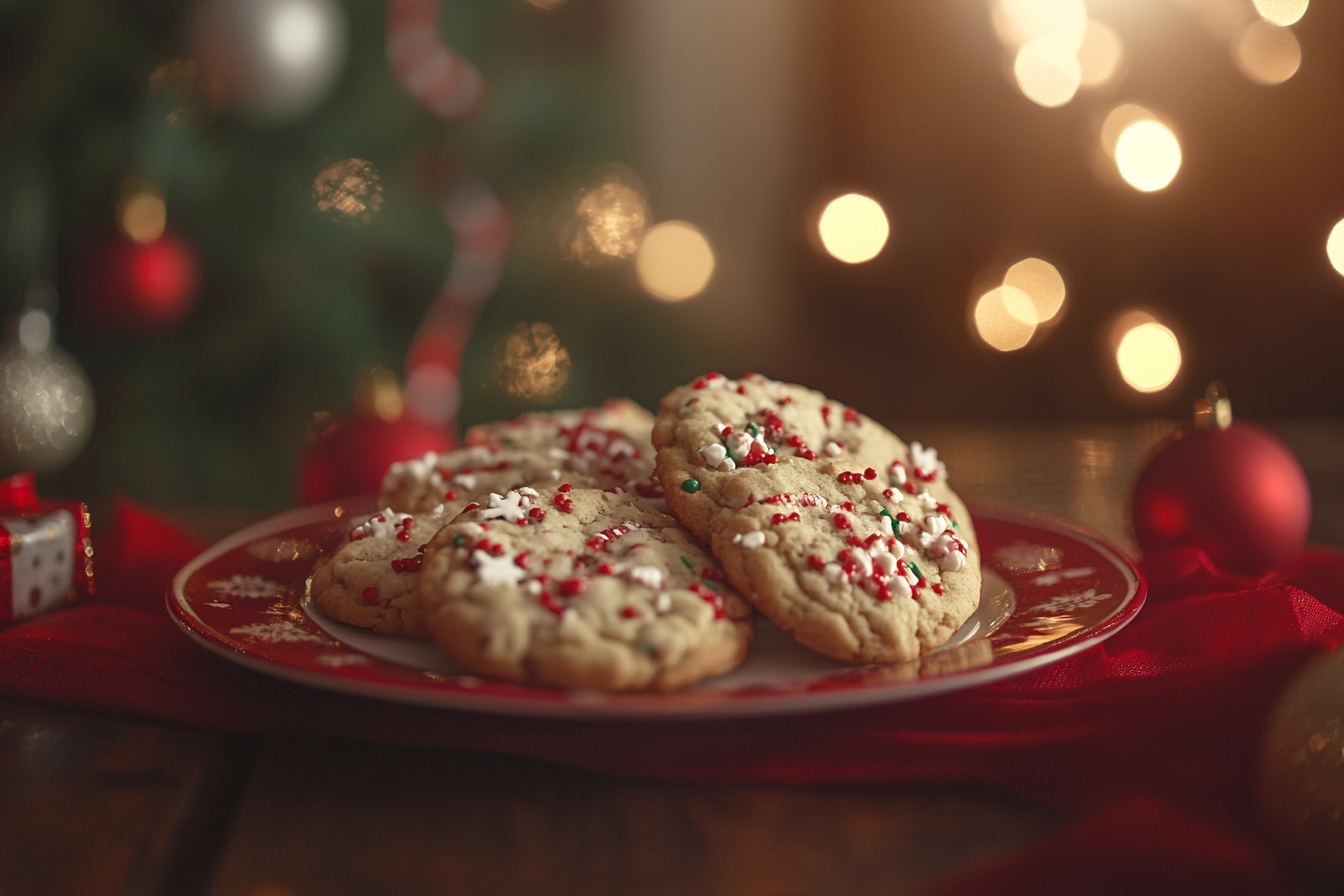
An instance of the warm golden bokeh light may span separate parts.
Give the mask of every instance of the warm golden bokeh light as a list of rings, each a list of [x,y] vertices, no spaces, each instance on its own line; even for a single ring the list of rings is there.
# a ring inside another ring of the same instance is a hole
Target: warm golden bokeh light
[[[1038,258],[1027,258],[1011,266],[1004,277],[1004,305],[1010,313],[1027,323],[1038,324],[1051,320],[1058,314],[1064,302],[1066,293],[1064,281],[1054,266]],[[1029,308],[1025,313],[1019,310],[1019,303],[1013,300],[1018,293],[1027,300]]]
[[[1150,393],[1160,391],[1170,385],[1181,369],[1182,355],[1176,335],[1166,326],[1150,318],[1123,329],[1115,349],[1116,362],[1124,382],[1139,393]]]
[[[588,266],[612,259],[632,257],[638,249],[650,215],[643,193],[614,176],[581,194],[575,204],[572,219],[564,230],[565,251],[573,258]]]
[[[1015,287],[1001,286],[986,293],[979,298],[973,310],[973,319],[977,335],[987,344],[1002,352],[1017,350],[1025,346],[1031,339],[1036,329],[1036,321],[1028,319],[1034,317],[1034,307],[1030,297]]]
[[[715,259],[710,243],[697,227],[682,221],[666,221],[648,229],[637,253],[635,264],[637,276],[643,288],[655,297],[667,301],[678,301],[698,295],[709,282],[715,267]]]
[[[513,397],[529,401],[546,401],[556,397],[567,383],[571,365],[570,357],[550,324],[542,322],[523,322],[518,324],[496,348],[495,380],[499,387]]]
[[[1143,120],[1130,125],[1120,134],[1115,147],[1115,157],[1118,170],[1126,182],[1140,191],[1151,192],[1165,188],[1177,174],[1181,163],[1181,150],[1175,135],[1165,126],[1153,120]]]
[[[351,158],[330,164],[319,173],[314,182],[312,193],[316,210],[352,224],[366,224],[380,209],[383,202],[382,188],[377,170],[366,160]]]
[[[832,200],[823,211],[818,222],[818,233],[827,252],[839,260],[852,264],[869,261],[880,253],[887,241],[890,233],[889,221],[881,205],[870,197],[850,192]]]
[[[1137,104],[1127,103],[1117,107],[1108,114],[1101,127],[1100,140],[1103,148],[1108,155],[1114,158],[1117,144],[1122,133],[1132,125],[1140,121],[1157,120],[1151,111]]]
[[[1070,47],[1062,42],[1051,38],[1041,38],[1027,43],[1019,50],[1014,63],[1014,74],[1022,93],[1037,104],[1047,107],[1056,107],[1067,103],[1074,95],[1081,84],[1082,75],[1078,60]]]
[[[1296,37],[1290,29],[1261,20],[1255,20],[1233,41],[1232,50],[1234,59],[1240,70],[1251,80],[1257,83],[1268,85],[1283,83],[1295,74],[1301,64],[1301,49]]]
[[[1326,243],[1327,256],[1332,266],[1340,275],[1344,277],[1344,220],[1340,220],[1333,226]]]
[[[1107,26],[1094,20],[1088,22],[1083,39],[1077,53],[1077,58],[1080,69],[1082,87],[1092,87],[1102,85],[1111,79],[1118,68],[1123,56],[1123,46],[1117,34]]]
[[[993,10],[993,22],[1001,40],[1011,47],[1019,47],[1038,39],[1050,39],[1065,44],[1071,51],[1078,48],[1083,39],[1088,20],[1086,8],[1082,0],[998,0]]]
[[[1289,26],[1300,20],[1308,8],[1309,0],[1253,0],[1256,11],[1263,19],[1272,24],[1280,26]]]
[[[122,202],[119,218],[121,228],[125,234],[137,243],[148,244],[157,240],[164,232],[166,225],[166,206],[163,199],[157,193],[150,191],[139,191],[131,194]]]

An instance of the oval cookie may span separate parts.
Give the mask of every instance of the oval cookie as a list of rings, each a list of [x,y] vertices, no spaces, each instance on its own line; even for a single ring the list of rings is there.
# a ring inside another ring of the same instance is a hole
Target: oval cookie
[[[633,495],[565,487],[535,491],[526,488],[491,497],[489,505],[465,512],[438,533],[428,548],[420,585],[425,624],[438,643],[466,667],[484,675],[561,687],[667,691],[734,668],[744,659],[754,635],[751,607],[723,582],[717,565],[675,520]]]
[[[423,637],[428,633],[423,625],[418,590],[418,577],[427,543],[452,517],[448,507],[440,506],[428,514],[410,515],[387,508],[351,529],[346,543],[313,574],[309,586],[313,601],[329,618],[386,634]]]

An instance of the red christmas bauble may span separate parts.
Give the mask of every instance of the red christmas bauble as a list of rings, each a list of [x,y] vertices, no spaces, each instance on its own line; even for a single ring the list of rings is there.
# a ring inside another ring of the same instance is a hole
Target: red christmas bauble
[[[1287,566],[1299,556],[1305,546],[1311,519],[1310,491],[1304,471],[1292,452],[1278,439],[1257,425],[1236,421],[1224,430],[1213,427],[1195,430],[1161,447],[1141,470],[1133,495],[1132,522],[1136,539],[1145,553],[1186,546],[1200,547],[1220,567],[1246,575],[1258,576]]]
[[[388,467],[393,463],[423,456],[427,451],[442,452],[452,449],[456,440],[444,427],[405,417],[389,423],[376,417],[356,417],[335,426],[314,440],[301,459],[299,471],[299,488],[301,501],[306,504],[377,492]]]
[[[124,333],[147,335],[168,331],[183,321],[194,308],[198,283],[198,265],[195,251],[185,240],[170,233],[165,233],[153,241],[142,245],[120,234],[110,236],[95,247],[84,268],[78,300],[80,315],[89,326]]]

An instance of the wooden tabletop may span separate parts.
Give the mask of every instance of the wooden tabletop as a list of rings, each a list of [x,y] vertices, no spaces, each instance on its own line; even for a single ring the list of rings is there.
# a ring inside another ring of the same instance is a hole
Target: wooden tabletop
[[[0,699],[0,894],[216,894],[222,896],[394,893],[850,894],[918,892],[967,866],[1020,847],[1064,823],[1055,813],[1004,794],[959,785],[713,786],[629,780],[498,755],[286,737],[247,738]],[[1129,550],[1125,518],[1130,484],[1147,451],[1172,428],[1166,424],[1000,428],[943,425],[902,427],[904,434],[938,447],[964,497],[1050,513],[1083,523]],[[1302,421],[1271,426],[1299,454],[1313,487],[1313,541],[1344,548],[1344,421]],[[224,511],[191,517],[201,534],[215,536],[210,520],[234,520]]]

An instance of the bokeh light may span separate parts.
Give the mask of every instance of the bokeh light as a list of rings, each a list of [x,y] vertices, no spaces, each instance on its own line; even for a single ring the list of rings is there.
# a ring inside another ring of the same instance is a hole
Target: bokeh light
[[[992,12],[994,26],[1001,40],[1010,47],[1020,47],[1037,39],[1049,39],[1062,43],[1071,51],[1076,50],[1082,42],[1088,21],[1086,8],[1082,0],[999,0]]]
[[[1344,277],[1344,218],[1333,226],[1326,243],[1327,256],[1332,266],[1340,275]]]
[[[1280,26],[1289,26],[1300,20],[1308,8],[1309,0],[1253,0],[1256,11],[1267,22]]]
[[[1105,119],[1100,130],[1100,142],[1107,155],[1115,157],[1116,145],[1122,133],[1129,127],[1138,122],[1148,120],[1157,120],[1153,113],[1144,107],[1136,104],[1127,103],[1114,108]]]
[[[383,193],[378,172],[370,162],[355,157],[330,164],[319,173],[314,182],[312,192],[316,210],[331,215],[334,219],[357,225],[368,223],[382,207]]]
[[[890,234],[889,221],[881,205],[870,197],[855,193],[849,193],[833,199],[824,209],[818,221],[818,232],[823,245],[829,254],[841,261],[852,264],[866,262],[877,256],[885,246]]]
[[[168,106],[164,116],[167,123],[173,127],[186,128],[202,123],[209,115],[206,98],[199,82],[200,76],[196,62],[186,59],[167,61],[155,68],[149,76],[150,94]]]
[[[1000,286],[984,294],[976,301],[972,316],[976,333],[985,343],[999,351],[1006,352],[1017,350],[1028,344],[1036,330],[1035,309],[1030,297],[1022,291],[1012,286]]]
[[[1113,332],[1113,339],[1116,363],[1122,379],[1128,386],[1141,393],[1159,392],[1173,382],[1181,368],[1182,355],[1179,343],[1173,331],[1146,313],[1135,311],[1122,316],[1117,322]]]
[[[1087,24],[1083,39],[1077,51],[1077,60],[1080,68],[1081,84],[1085,87],[1099,86],[1110,80],[1115,74],[1123,57],[1123,45],[1118,35],[1109,27],[1092,19]]]
[[[546,401],[557,397],[567,383],[571,366],[570,356],[549,323],[541,322],[521,322],[496,346],[495,380],[498,386],[513,397],[528,401]]]
[[[709,242],[700,230],[687,222],[674,220],[661,223],[648,229],[638,251],[635,264],[637,276],[643,288],[655,297],[667,301],[679,301],[698,295],[707,286],[715,267],[715,257]]]
[[[629,258],[638,250],[648,222],[649,212],[643,193],[616,175],[610,175],[596,186],[583,191],[575,202],[572,216],[562,231],[566,254],[585,265],[590,266],[614,259]]]
[[[162,197],[152,190],[136,190],[128,194],[121,204],[119,212],[119,222],[124,233],[135,242],[142,244],[152,243],[161,237],[166,227],[166,206]]]
[[[1056,107],[1067,103],[1074,95],[1082,82],[1082,71],[1073,49],[1061,41],[1051,38],[1040,38],[1026,44],[1018,51],[1014,64],[1014,74],[1018,85],[1024,95],[1038,104],[1047,107]]]
[[[1261,20],[1255,20],[1248,25],[1232,43],[1233,57],[1240,70],[1251,80],[1257,83],[1268,85],[1283,83],[1295,74],[1301,64],[1301,49],[1296,37],[1290,29]]]
[[[1052,264],[1037,258],[1027,258],[1011,266],[1004,277],[1004,305],[1009,312],[1025,322],[1035,325],[1047,322],[1058,314],[1064,303],[1066,291],[1063,279]],[[1020,312],[1020,302],[1016,300],[1018,294],[1026,298],[1029,306],[1029,312]]]
[[[1130,125],[1120,134],[1115,147],[1115,157],[1118,170],[1125,181],[1140,191],[1149,192],[1164,189],[1177,174],[1181,163],[1181,151],[1176,136],[1164,125],[1150,119],[1136,122]]]

